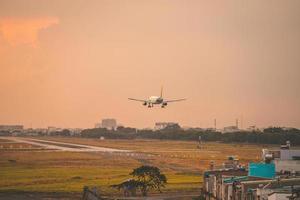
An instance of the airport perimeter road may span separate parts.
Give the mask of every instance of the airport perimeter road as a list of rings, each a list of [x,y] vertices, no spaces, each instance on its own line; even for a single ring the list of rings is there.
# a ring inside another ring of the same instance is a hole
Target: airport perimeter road
[[[13,141],[19,143],[23,143],[40,146],[46,149],[57,151],[62,151],[81,152],[131,152],[128,150],[124,150],[109,148],[92,146],[88,145],[84,145],[72,143],[59,142],[48,140],[34,139],[30,138],[16,137],[0,137],[0,139],[3,139]]]
[[[110,199],[130,200],[192,200],[198,197],[199,197],[199,192],[195,193],[196,192],[192,192],[195,194],[183,194],[177,193],[171,194],[173,193],[165,194],[164,193],[157,195],[153,196],[141,197],[115,197]]]

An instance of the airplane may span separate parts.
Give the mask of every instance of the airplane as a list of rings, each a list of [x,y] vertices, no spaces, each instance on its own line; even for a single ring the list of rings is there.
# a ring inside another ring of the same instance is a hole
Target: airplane
[[[131,98],[127,98],[130,100],[142,102],[144,103],[141,105],[147,106],[148,104],[148,108],[150,108],[154,106],[155,105],[161,105],[161,108],[163,108],[169,104],[167,103],[182,101],[186,100],[185,98],[181,99],[168,100],[164,100],[163,97],[163,88],[161,88],[161,92],[160,96],[151,96],[146,100]]]

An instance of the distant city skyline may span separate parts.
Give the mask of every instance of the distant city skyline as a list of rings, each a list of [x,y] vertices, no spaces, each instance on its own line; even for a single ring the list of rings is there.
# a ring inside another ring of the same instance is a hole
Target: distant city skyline
[[[160,122],[156,121],[151,124],[152,125],[146,126],[135,126],[133,125],[131,126],[121,123],[118,122],[115,127],[121,126],[135,128],[141,129],[145,129],[149,128],[154,129],[157,125],[157,123],[174,123],[180,125],[183,129],[190,128],[207,128],[212,129],[221,130],[225,128],[237,127],[238,129],[243,130],[252,129],[252,130],[256,129],[260,129],[272,127],[291,128],[295,128],[299,129],[299,127],[286,126],[284,125],[278,126],[274,125],[264,126],[258,126],[255,124],[250,125],[245,127],[245,126],[238,125],[231,123],[233,124],[226,124],[223,126],[219,126],[215,127],[214,125],[210,126],[201,126],[197,125],[193,126],[182,124],[179,122],[172,122],[162,121]],[[43,128],[41,129],[54,128],[67,128],[74,129],[78,128],[83,129],[98,128],[102,128],[102,126],[103,120],[102,121],[101,119],[102,123],[97,123],[99,122],[94,123],[92,126],[88,127],[67,127],[55,125],[48,125],[41,127],[35,126],[29,125],[31,126],[27,126],[21,123],[10,124],[4,123],[0,123],[0,126],[21,126],[25,128],[25,129],[29,129],[31,128],[36,129]],[[111,119],[114,120],[118,120],[116,119]],[[105,120],[107,120],[108,119],[103,119]]]
[[[28,0],[0,0],[0,124],[22,124],[26,127],[44,127],[51,126],[77,128],[90,128],[101,119],[111,116],[127,126],[141,128],[152,127],[156,121],[174,121],[186,126],[201,127],[214,127],[214,119],[217,119],[217,127],[235,125],[235,120],[243,118],[243,128],[255,125],[259,127],[282,126],[300,128],[300,43],[300,1],[289,0],[285,1],[277,0],[270,2],[258,0],[246,1],[232,0],[226,1],[186,1],[174,0],[170,1],[122,0],[107,1],[95,0],[88,1],[78,0],[50,1]],[[146,98],[150,95],[158,95],[163,84],[165,98],[187,98],[187,100],[177,104],[168,105],[165,109],[157,108],[149,109],[135,102],[130,102],[127,98]]]

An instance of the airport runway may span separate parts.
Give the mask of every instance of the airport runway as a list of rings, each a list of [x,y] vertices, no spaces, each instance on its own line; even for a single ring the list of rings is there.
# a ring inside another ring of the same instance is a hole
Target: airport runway
[[[48,140],[34,139],[30,138],[16,137],[0,137],[0,139],[10,140],[11,141],[19,143],[23,143],[40,146],[44,149],[47,149],[57,151],[61,151],[80,152],[132,152],[128,150],[115,149],[111,148],[101,147],[86,145],[77,144],[71,143],[59,142]]]

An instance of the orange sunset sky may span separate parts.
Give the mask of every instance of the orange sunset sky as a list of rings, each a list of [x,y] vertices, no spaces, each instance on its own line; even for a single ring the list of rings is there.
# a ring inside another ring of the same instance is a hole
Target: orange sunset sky
[[[233,0],[224,1],[178,0],[89,0],[0,0],[0,124],[23,124],[27,127],[45,127],[50,126],[91,128],[103,118],[113,117],[126,126],[139,127],[152,127],[156,121],[174,121],[186,126],[213,127],[213,118],[217,118],[217,128],[234,124],[236,118],[243,119],[243,128],[253,125],[261,127],[274,126],[300,127],[300,0],[249,1]],[[187,101],[172,104],[163,109],[159,107],[149,109],[136,102],[127,101],[127,97],[146,98],[151,95],[159,95],[161,85],[165,86],[165,98],[180,98],[187,97]]]

